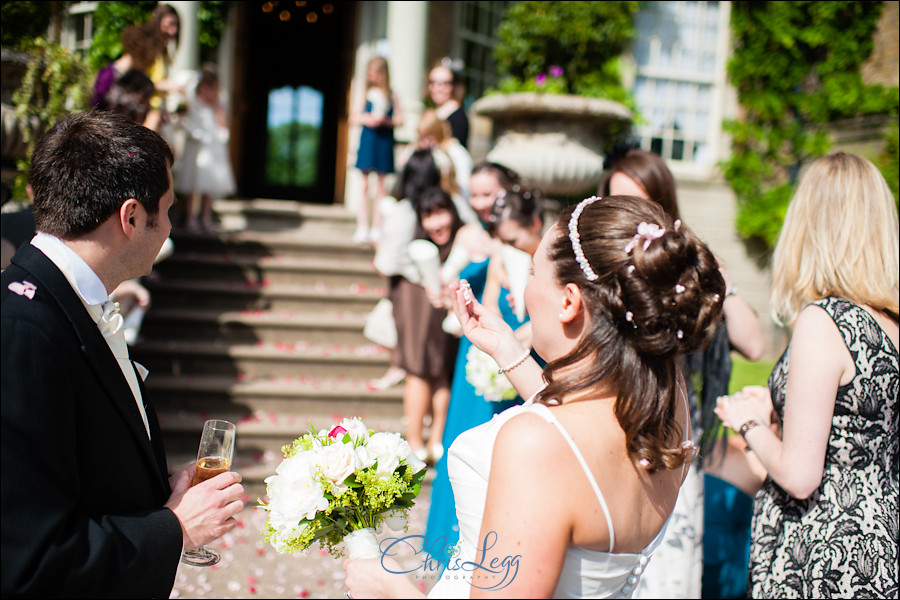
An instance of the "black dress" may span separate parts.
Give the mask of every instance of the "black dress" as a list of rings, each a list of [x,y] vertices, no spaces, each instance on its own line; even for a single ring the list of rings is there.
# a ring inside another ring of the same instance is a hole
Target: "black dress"
[[[851,382],[838,388],[820,488],[803,501],[792,497],[768,477],[756,496],[750,562],[751,598],[813,598],[838,597],[847,598],[898,597],[898,420],[898,350],[871,315],[862,308],[842,298],[831,297],[815,302],[833,318],[853,359],[857,373]],[[775,411],[783,418],[790,352],[790,345],[774,368],[768,382]]]

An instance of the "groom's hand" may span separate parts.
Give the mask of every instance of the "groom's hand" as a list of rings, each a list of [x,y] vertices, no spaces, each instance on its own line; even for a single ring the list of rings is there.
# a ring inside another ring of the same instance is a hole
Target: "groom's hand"
[[[220,474],[191,488],[192,469],[190,468],[173,477],[172,494],[165,505],[178,517],[182,528],[184,545],[184,550],[192,550],[218,539],[237,525],[236,515],[242,511],[244,505],[241,500],[244,490],[240,483],[241,477],[239,473],[231,471]]]

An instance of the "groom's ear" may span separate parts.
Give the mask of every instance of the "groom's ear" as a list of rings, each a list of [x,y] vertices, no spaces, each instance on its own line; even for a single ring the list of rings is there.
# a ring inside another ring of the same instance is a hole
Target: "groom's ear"
[[[137,225],[138,217],[138,213],[141,208],[140,202],[133,198],[128,198],[121,206],[118,212],[118,218],[119,224],[125,236],[130,240],[133,236]]]

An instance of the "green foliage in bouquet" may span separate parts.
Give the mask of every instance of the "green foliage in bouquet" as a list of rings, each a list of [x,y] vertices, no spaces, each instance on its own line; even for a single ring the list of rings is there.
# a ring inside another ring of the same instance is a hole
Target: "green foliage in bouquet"
[[[587,1],[555,2],[551,1],[520,1],[512,4],[506,9],[497,32],[498,42],[494,49],[494,56],[500,80],[496,90],[503,93],[530,91],[572,94],[609,99],[631,105],[631,96],[623,86],[620,69],[620,57],[628,48],[636,33],[633,20],[640,3],[635,1],[591,2]]]
[[[848,1],[734,2],[730,17],[735,49],[728,65],[728,73],[743,110],[740,120],[725,122],[725,128],[732,136],[732,157],[723,163],[723,172],[738,199],[737,228],[745,238],[757,240],[772,248],[782,225],[784,215],[803,165],[829,152],[832,143],[827,131],[829,123],[864,115],[898,115],[898,88],[863,84],[859,68],[873,50],[873,37],[882,9],[882,2],[860,2]],[[892,152],[889,139],[886,152]],[[884,162],[890,166],[890,156]]]
[[[334,556],[343,555],[341,543],[347,534],[365,528],[378,528],[385,523],[394,530],[406,529],[409,511],[421,490],[421,485],[426,473],[425,465],[415,457],[408,445],[397,433],[376,433],[366,428],[359,419],[345,419],[342,424],[327,432],[313,429],[282,449],[285,457],[274,476],[267,479],[269,502],[260,501],[259,506],[269,513],[263,533],[264,539],[282,553],[304,552],[317,541]]]

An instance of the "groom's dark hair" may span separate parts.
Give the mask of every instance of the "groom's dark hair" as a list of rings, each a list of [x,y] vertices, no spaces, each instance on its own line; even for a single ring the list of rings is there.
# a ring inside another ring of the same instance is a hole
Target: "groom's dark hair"
[[[149,216],[148,226],[155,226],[159,209],[159,200],[169,189],[168,169],[173,163],[173,155],[167,143],[157,133],[121,115],[106,111],[93,111],[69,115],[60,120],[42,137],[33,154],[29,179],[34,195],[35,229],[64,239],[76,238],[94,230],[116,212],[127,199],[134,198],[143,206]]]

